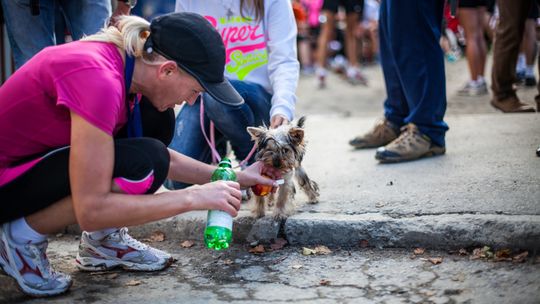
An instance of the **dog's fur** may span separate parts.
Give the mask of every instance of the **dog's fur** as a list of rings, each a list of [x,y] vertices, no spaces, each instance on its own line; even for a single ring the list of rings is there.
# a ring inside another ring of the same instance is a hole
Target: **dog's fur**
[[[269,129],[265,127],[248,127],[247,130],[257,145],[257,149],[256,160],[262,161],[265,165],[274,167],[280,170],[283,174],[284,184],[280,186],[277,192],[277,200],[274,209],[273,214],[276,219],[280,219],[285,218],[294,212],[294,206],[293,199],[296,192],[292,176],[295,176],[298,184],[307,195],[310,203],[318,203],[319,189],[317,183],[309,178],[301,164],[304,156],[306,145],[306,141],[304,141],[304,128],[305,117],[301,117],[296,124],[292,123],[287,124],[274,129]],[[275,198],[274,192],[264,197],[255,196],[255,202],[252,211],[254,216],[259,217],[263,217],[265,213],[265,202],[272,207]]]

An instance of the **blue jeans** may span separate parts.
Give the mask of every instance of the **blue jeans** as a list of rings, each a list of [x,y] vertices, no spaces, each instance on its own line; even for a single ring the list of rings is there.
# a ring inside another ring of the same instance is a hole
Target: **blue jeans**
[[[30,5],[30,0],[1,0],[5,20],[9,39],[12,50],[16,68],[20,67],[34,55],[47,46],[57,45],[57,41],[55,33],[56,14],[61,10],[65,16],[67,25],[74,40],[78,40],[84,35],[90,35],[99,31],[106,23],[111,14],[111,4],[110,0],[39,0],[40,14],[35,16],[31,14]]]
[[[204,123],[206,134],[210,136],[209,128],[210,120],[214,121],[215,129],[215,140],[218,151],[223,157],[226,147],[226,141],[229,141],[239,162],[244,160],[248,155],[254,144],[246,130],[247,126],[254,126],[269,125],[269,114],[271,106],[271,95],[259,84],[244,81],[230,80],[233,86],[246,102],[239,106],[231,106],[220,103],[207,94],[203,94],[204,102]],[[211,150],[204,138],[200,125],[200,100],[192,106],[185,105],[177,116],[174,137],[169,147],[185,155],[206,163],[211,163],[212,157]],[[190,185],[184,183],[167,181],[166,186],[171,189],[181,189]],[[249,162],[253,162],[253,155]]]
[[[417,125],[420,131],[431,139],[433,143],[439,146],[445,146],[445,133],[449,128],[443,120],[446,108],[446,96],[444,62],[443,54],[439,43],[444,0],[383,0],[381,4],[379,27],[381,62],[386,86],[387,98],[384,103],[385,118],[399,126],[410,123]]]

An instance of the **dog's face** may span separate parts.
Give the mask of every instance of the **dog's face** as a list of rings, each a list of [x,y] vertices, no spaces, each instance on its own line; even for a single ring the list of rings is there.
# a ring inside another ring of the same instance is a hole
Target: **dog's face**
[[[257,150],[256,159],[262,161],[267,165],[279,169],[283,172],[287,172],[299,166],[303,158],[305,151],[304,132],[303,128],[305,117],[301,117],[296,124],[291,123],[287,125],[283,125],[275,129],[269,129],[265,127],[248,127],[247,130],[257,145]]]

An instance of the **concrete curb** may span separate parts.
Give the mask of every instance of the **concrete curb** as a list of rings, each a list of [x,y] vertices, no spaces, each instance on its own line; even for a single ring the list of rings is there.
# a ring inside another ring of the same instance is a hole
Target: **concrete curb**
[[[540,216],[534,215],[451,214],[437,215],[419,215],[408,217],[394,217],[378,213],[347,215],[320,213],[301,213],[293,216],[283,222],[277,222],[269,217],[256,220],[250,217],[248,211],[242,211],[235,221],[233,234],[235,243],[249,243],[256,242],[267,243],[278,237],[285,237],[290,244],[302,246],[312,245],[343,246],[358,246],[363,239],[372,247],[407,248],[418,247],[447,250],[487,245],[498,248],[517,248],[535,251],[540,249]],[[183,240],[187,239],[202,240],[206,219],[206,212],[191,212],[186,214],[140,226],[130,228],[131,233],[139,237],[145,237],[157,230],[163,231],[168,238]],[[80,233],[78,226],[71,226],[67,232]]]

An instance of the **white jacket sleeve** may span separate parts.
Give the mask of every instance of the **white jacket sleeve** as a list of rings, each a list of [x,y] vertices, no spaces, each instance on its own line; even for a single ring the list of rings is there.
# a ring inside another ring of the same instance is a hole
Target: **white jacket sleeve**
[[[266,24],[266,30],[268,54],[268,75],[273,92],[272,105],[270,112],[270,117],[280,114],[290,120],[294,118],[295,105],[296,101],[296,91],[298,83],[299,73],[299,63],[297,57],[297,46],[296,48],[297,29],[293,11],[291,1],[287,0],[274,0],[265,2],[265,13],[264,20]]]

